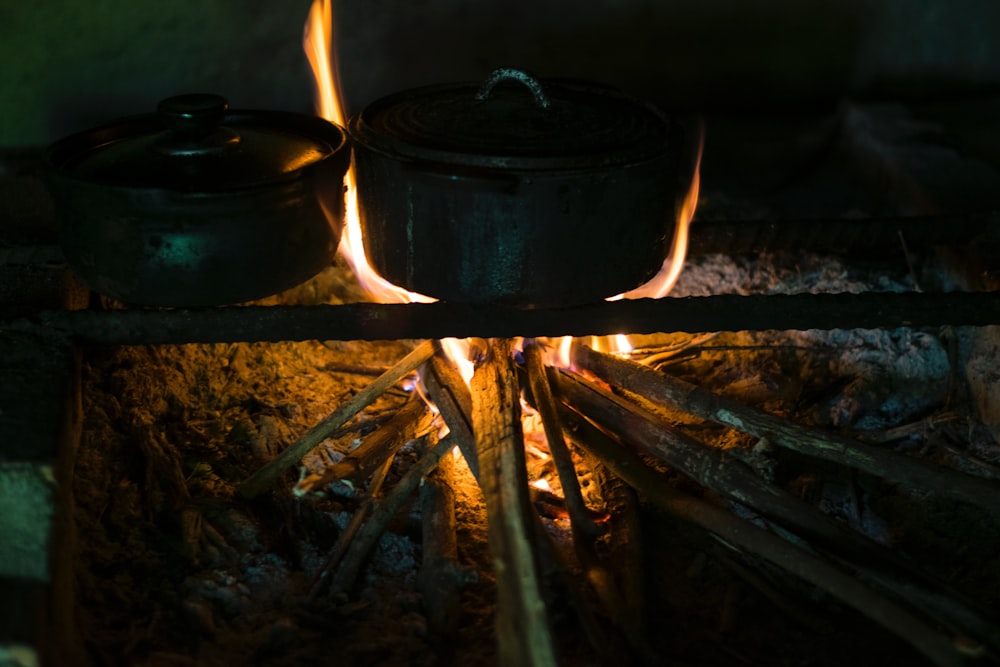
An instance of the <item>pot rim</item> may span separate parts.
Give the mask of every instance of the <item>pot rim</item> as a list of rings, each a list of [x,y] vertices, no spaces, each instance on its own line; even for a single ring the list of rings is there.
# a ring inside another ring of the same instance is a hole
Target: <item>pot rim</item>
[[[348,123],[348,131],[355,146],[373,150],[398,160],[431,162],[446,167],[469,167],[508,171],[584,171],[605,169],[646,162],[674,149],[675,128],[672,119],[654,105],[602,84],[580,80],[558,79],[535,80],[530,74],[501,67],[482,85],[467,82],[439,84],[397,92],[378,99],[353,116]],[[537,146],[517,135],[508,142],[504,126],[476,136],[479,118],[497,116],[501,123],[513,104],[515,113],[554,131],[552,137],[529,127],[537,136]],[[522,91],[507,92],[507,101],[493,102],[495,84],[508,72],[515,72],[520,83],[523,76],[535,86],[529,95]],[[455,118],[434,116],[440,109],[455,111]],[[611,120],[595,127],[595,120]],[[453,122],[462,128],[451,133]],[[573,126],[590,129],[589,134]]]
[[[150,142],[160,135],[170,134],[161,113],[146,113],[124,117],[62,138],[50,145],[43,153],[43,165],[51,176],[102,187],[132,191],[170,191],[182,195],[202,196],[221,195],[274,186],[300,179],[304,171],[317,164],[332,160],[346,172],[350,160],[349,137],[345,129],[322,118],[287,111],[246,109],[226,110],[222,128],[253,131],[259,129],[270,133],[280,141],[283,134],[296,138],[304,145],[311,143],[315,148],[296,160],[281,161],[281,155],[253,154],[253,146],[213,152],[208,161],[200,154],[157,155],[147,149],[138,149],[138,153],[130,158],[142,169],[142,160],[157,161],[164,165],[165,177],[161,179],[137,177],[130,173],[130,164],[116,165],[106,173],[87,173],[79,168],[88,159],[114,146],[140,141]],[[226,174],[226,166],[256,160],[256,173]]]

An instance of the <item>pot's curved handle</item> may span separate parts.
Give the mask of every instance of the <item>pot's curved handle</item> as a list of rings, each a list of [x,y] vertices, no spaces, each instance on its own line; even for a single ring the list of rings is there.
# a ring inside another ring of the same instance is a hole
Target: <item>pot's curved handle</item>
[[[539,81],[527,72],[514,68],[502,67],[494,70],[481,86],[476,95],[476,99],[482,101],[489,98],[495,86],[502,81],[508,80],[517,81],[529,89],[533,96],[537,107],[546,111],[552,105]]]

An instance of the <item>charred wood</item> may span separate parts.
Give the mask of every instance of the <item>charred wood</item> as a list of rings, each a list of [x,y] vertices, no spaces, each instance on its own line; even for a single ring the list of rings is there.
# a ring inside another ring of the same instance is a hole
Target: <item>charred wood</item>
[[[611,436],[568,408],[562,412],[568,435],[573,441],[600,458],[616,474],[657,507],[680,520],[699,526],[715,535],[732,548],[754,554],[775,564],[857,610],[913,646],[936,665],[957,667],[965,663],[955,638],[944,635],[910,611],[876,593],[853,577],[817,556],[778,537],[714,505],[687,495],[673,488],[637,456],[631,453]]]
[[[449,637],[457,631],[461,612],[461,594],[463,589],[475,580],[475,572],[462,567],[458,561],[458,550],[456,530],[455,495],[452,486],[454,459],[446,454],[442,456],[435,470],[428,475],[420,489],[420,500],[422,519],[422,561],[418,575],[417,587],[423,599],[423,605],[431,632],[440,637]]]
[[[394,457],[390,456],[376,472],[373,476],[367,490],[367,498],[352,516],[350,521],[340,534],[325,561],[310,590],[309,599],[314,600],[324,589],[332,572],[339,564],[346,553],[349,546],[374,507],[375,501],[379,494]]]
[[[891,481],[930,491],[984,508],[1000,521],[1000,485],[988,480],[968,475],[847,438],[822,432],[763,412],[703,389],[679,379],[609,355],[598,353],[580,346],[576,352],[576,363],[606,381],[654,401],[668,404],[686,413],[768,440],[772,443],[800,453],[858,469]]]
[[[625,441],[636,445],[645,454],[661,461],[703,486],[729,499],[741,503],[778,522],[826,545],[849,548],[853,553],[870,551],[873,545],[827,517],[800,499],[756,475],[746,464],[728,455],[722,450],[697,441],[677,431],[658,417],[569,371],[558,371],[558,389],[563,400],[604,428],[616,433]]]
[[[436,435],[430,434],[424,438],[428,445],[424,454],[374,508],[370,517],[360,529],[348,548],[336,572],[331,579],[331,590],[334,595],[346,595],[352,587],[366,560],[390,521],[395,516],[406,500],[417,488],[424,476],[430,473],[439,462],[443,456],[449,453],[454,444],[448,437],[437,442]]]
[[[645,637],[645,582],[642,534],[637,497],[633,489],[623,482],[596,458],[587,453],[592,460],[610,515],[607,541],[608,561],[622,564],[616,568],[615,580],[623,600],[624,613],[619,622],[619,626],[627,626],[639,637]]]
[[[529,383],[544,429],[548,446],[560,480],[568,513],[570,517],[575,541],[592,540],[599,534],[599,530],[589,516],[572,459],[572,454],[566,444],[558,413],[557,405],[552,393],[545,370],[542,348],[535,342],[528,342],[523,349],[528,375]]]

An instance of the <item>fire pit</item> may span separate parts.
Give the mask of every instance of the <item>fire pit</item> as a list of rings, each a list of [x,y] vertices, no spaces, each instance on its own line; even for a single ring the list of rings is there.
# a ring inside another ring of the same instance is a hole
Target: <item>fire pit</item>
[[[43,656],[50,664],[574,664],[881,664],[902,659],[917,664],[986,664],[1000,652],[999,484],[994,365],[999,304],[988,265],[973,269],[945,248],[993,239],[992,212],[907,219],[885,208],[885,192],[853,183],[868,165],[847,148],[814,156],[824,167],[750,197],[720,178],[704,193],[686,264],[687,235],[678,232],[656,287],[632,296],[672,294],[661,301],[627,299],[569,307],[433,303],[381,280],[366,265],[350,173],[345,244],[355,252],[299,288],[250,305],[198,310],[139,310],[83,297],[32,308],[7,303],[0,338],[11,377],[0,423],[60,443],[58,454],[12,447],[0,467],[6,524],[19,531],[3,547],[13,608],[24,601],[47,613],[60,640]],[[840,110],[833,145],[872,144],[856,137],[885,111],[859,104]],[[58,259],[25,243],[1,268],[59,272]],[[1,650],[28,656],[39,646],[37,629],[13,622]],[[825,207],[822,235],[799,202]],[[684,233],[699,193],[693,188],[681,207]],[[56,507],[51,480],[72,491]]]

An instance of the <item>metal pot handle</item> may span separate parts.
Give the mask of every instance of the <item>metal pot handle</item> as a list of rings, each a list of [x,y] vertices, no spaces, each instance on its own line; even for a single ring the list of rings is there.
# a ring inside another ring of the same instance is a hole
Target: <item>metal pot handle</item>
[[[533,96],[537,107],[544,110],[550,109],[551,104],[538,80],[523,70],[507,67],[502,67],[494,70],[481,86],[475,96],[476,100],[483,101],[489,98],[495,86],[502,81],[509,80],[517,81],[529,89]]]

